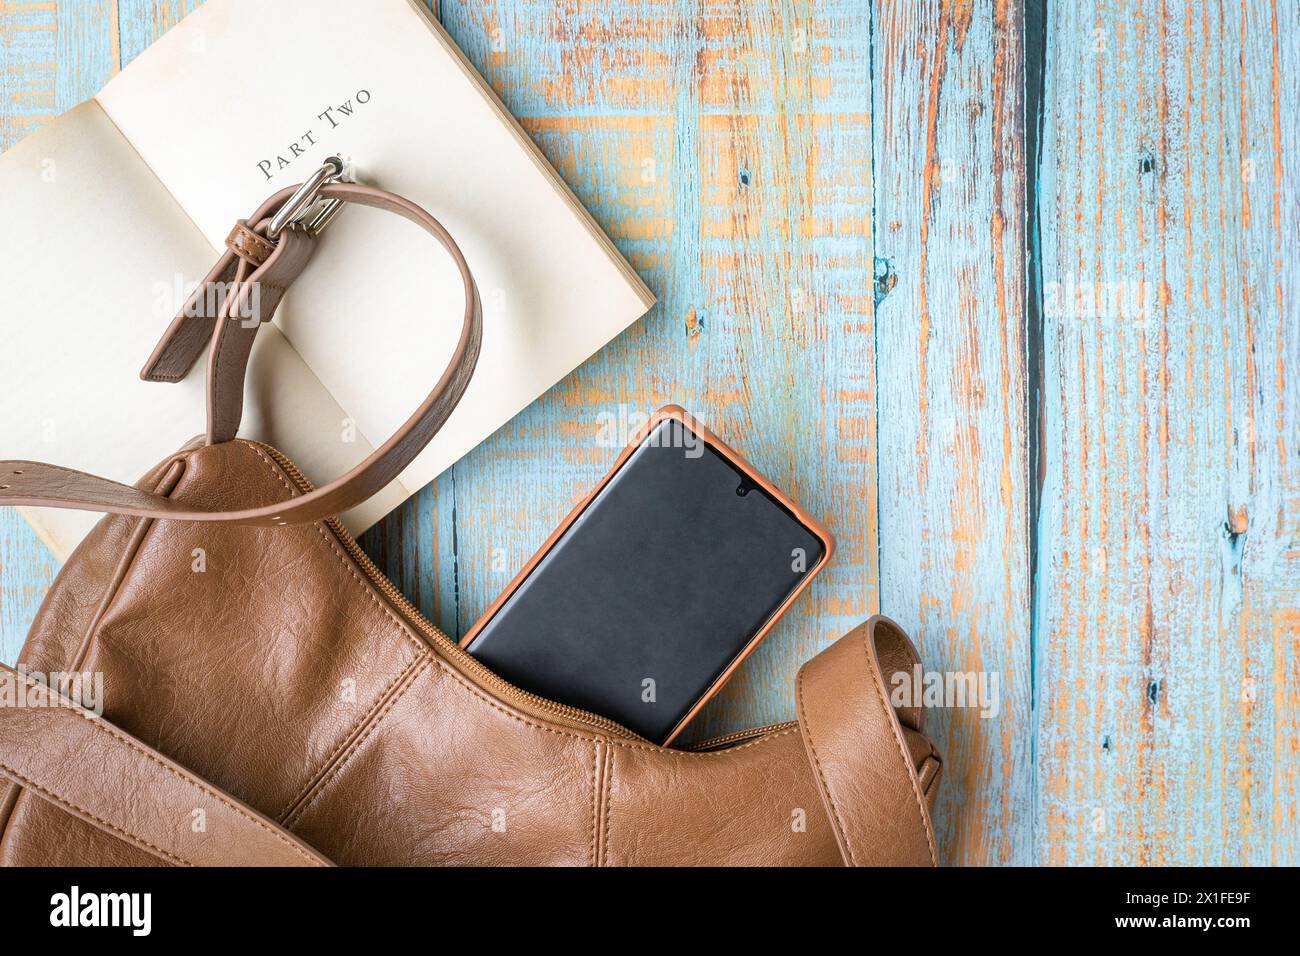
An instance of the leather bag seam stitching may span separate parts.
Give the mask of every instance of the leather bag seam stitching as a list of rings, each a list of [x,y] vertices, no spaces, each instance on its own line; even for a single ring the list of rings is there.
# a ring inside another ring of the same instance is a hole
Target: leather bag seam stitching
[[[309,776],[306,782],[276,816],[281,823],[294,816],[299,805],[318,786],[322,784],[347,747],[375,717],[383,707],[393,691],[421,661],[417,656],[389,681],[329,754]]]
[[[108,735],[182,782],[224,805],[237,815],[243,817],[270,834],[303,857],[315,863],[316,859],[269,824],[243,808],[229,798],[205,784],[197,777],[191,778],[165,761],[111,723],[76,707],[69,707],[70,712]],[[28,678],[27,683],[37,686]]]
[[[374,734],[386,717],[420,676],[429,669],[431,661],[413,662],[413,668],[408,676],[406,686],[399,688],[385,703],[371,724],[352,744],[347,751],[330,770],[327,776],[321,780],[319,788],[292,816],[292,820],[285,823],[287,828],[292,822],[298,822],[316,803],[334,780],[343,770],[360,749]],[[414,668],[415,663],[422,663],[420,667]]]
[[[825,777],[813,738],[811,730],[805,734],[805,741],[826,802],[830,808],[836,833],[848,856],[850,865],[857,867],[855,855],[842,821],[839,808]],[[801,667],[796,680],[796,701],[801,723],[806,728],[811,726],[807,723],[803,689],[805,671]]]
[[[602,861],[600,865],[605,866],[608,862],[609,850],[610,814],[612,803],[612,795],[614,756],[615,751],[611,748],[607,748],[606,755],[604,781],[605,806],[604,811],[604,831],[601,841],[601,853]]]
[[[884,708],[890,731],[903,762],[903,766],[908,775],[909,783],[927,842],[931,865],[937,867],[937,855],[932,832],[922,802],[923,798],[918,789],[914,766],[898,731],[895,715],[885,693],[880,677],[878,664],[867,642],[874,635],[870,632],[863,635],[863,649],[876,691],[876,702]]]
[[[13,813],[18,804],[23,792],[21,785],[14,781],[8,781],[3,794],[0,798],[0,823],[0,861],[5,858],[5,846],[11,831],[10,825],[12,820]]]
[[[592,808],[589,832],[589,843],[590,847],[589,858],[590,865],[594,867],[598,865],[598,833],[599,781],[598,771],[599,763],[599,742],[593,738],[591,750],[592,754],[591,773]]]
[[[247,225],[246,221],[240,220],[232,229],[227,239],[227,246],[234,252],[244,258],[256,261],[255,265],[261,265],[274,252],[275,246],[259,236]]]
[[[124,830],[92,813],[79,805],[61,797],[27,777],[6,763],[0,761],[0,769],[21,783],[24,788],[28,788],[39,794],[45,799],[76,815],[83,815],[110,832],[135,846],[149,850],[166,860],[186,866],[193,866],[193,863]]]

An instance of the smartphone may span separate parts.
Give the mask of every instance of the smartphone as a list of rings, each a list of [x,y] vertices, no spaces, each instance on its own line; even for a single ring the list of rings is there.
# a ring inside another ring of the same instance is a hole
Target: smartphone
[[[669,405],[652,416],[594,491],[573,510],[466,636],[462,644],[486,665],[524,690],[610,718],[652,741],[669,744],[724,683],[830,558],[835,544],[826,529],[681,408]]]

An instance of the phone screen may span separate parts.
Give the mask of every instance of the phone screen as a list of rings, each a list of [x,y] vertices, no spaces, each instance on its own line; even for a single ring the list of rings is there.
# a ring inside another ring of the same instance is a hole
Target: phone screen
[[[806,576],[818,570],[826,551],[821,539],[780,502],[719,451],[674,418],[656,425],[477,633],[468,650],[509,681],[533,693],[608,717],[654,741],[664,741],[717,679],[770,621]]]

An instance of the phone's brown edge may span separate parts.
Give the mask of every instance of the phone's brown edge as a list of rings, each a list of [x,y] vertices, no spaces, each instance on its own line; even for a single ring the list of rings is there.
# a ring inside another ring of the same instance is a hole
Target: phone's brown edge
[[[713,447],[759,486],[772,498],[784,507],[822,543],[823,553],[820,559],[731,662],[720,674],[696,703],[682,718],[660,746],[668,746],[732,676],[736,670],[758,646],[793,603],[810,585],[813,578],[822,571],[833,555],[835,548],[834,537],[822,522],[809,513],[773,484],[742,456],[701,423],[679,406],[671,405],[660,411],[672,411],[668,416],[674,418],[691,428],[700,438]]]
[[[565,532],[620,470],[633,453],[662,421],[675,420],[715,449],[734,466],[786,509],[820,541],[823,547],[822,557],[684,716],[660,744],[666,748],[717,693],[830,560],[835,550],[835,539],[824,524],[800,506],[773,484],[742,456],[679,405],[669,404],[654,413],[619,455],[610,469],[596,485],[566,516],[461,640],[460,646],[466,649],[515,591],[527,578]]]

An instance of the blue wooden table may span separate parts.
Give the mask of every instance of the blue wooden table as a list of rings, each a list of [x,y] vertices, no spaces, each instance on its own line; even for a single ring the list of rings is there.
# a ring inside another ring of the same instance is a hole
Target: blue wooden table
[[[948,863],[1300,863],[1300,15],[1293,0],[1081,2],[842,0],[443,0],[439,17],[655,291],[661,305],[368,535],[366,548],[445,631],[463,633],[615,454],[597,440],[603,416],[638,414],[675,400],[704,418],[835,530],[836,561],[699,720],[698,735],[791,717],[796,666],[875,610],[894,616],[916,637],[928,668],[996,680],[997,714],[952,707],[933,714],[948,777],[936,820]],[[193,5],[189,0],[0,3],[0,145],[6,146],[89,95]],[[12,662],[56,565],[19,517],[0,512],[0,658]]]

